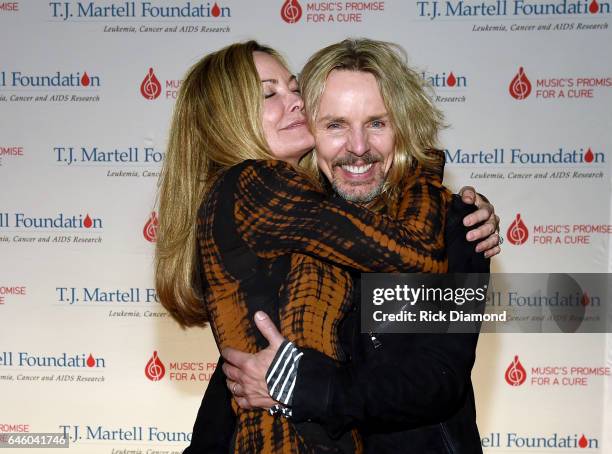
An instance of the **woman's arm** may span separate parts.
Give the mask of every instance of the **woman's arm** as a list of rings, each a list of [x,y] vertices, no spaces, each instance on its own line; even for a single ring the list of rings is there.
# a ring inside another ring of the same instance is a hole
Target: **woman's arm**
[[[329,196],[317,190],[308,180],[285,163],[278,161],[248,161],[241,170],[235,190],[234,216],[238,233],[251,249],[261,257],[270,258],[294,252],[306,254],[339,265],[365,272],[421,271],[426,272],[442,272],[446,266],[443,237],[445,212],[450,193],[442,186],[440,172],[417,168],[414,175],[408,175],[405,180],[414,182],[402,189],[400,203],[410,208],[403,210],[407,215],[396,219],[344,200],[337,196]]]
[[[298,367],[296,383],[291,404],[294,420],[313,420],[325,425],[332,434],[339,434],[348,427],[362,424],[369,427],[379,424],[395,430],[404,430],[445,420],[464,404],[466,396],[470,391],[470,375],[474,360],[478,333],[470,334],[392,334],[384,336],[381,347],[373,349],[368,335],[361,335],[360,340],[366,352],[365,359],[355,360],[351,363],[340,364],[316,351],[304,349]],[[269,322],[259,322],[258,327],[270,343],[270,347],[253,355],[227,349],[222,353],[228,361],[223,370],[232,383],[239,383],[238,404],[246,408],[259,405],[256,400],[262,388],[266,390],[265,376],[272,360],[262,360],[264,354],[273,359],[282,337]],[[449,212],[449,223],[446,228],[446,239],[449,246],[450,271],[464,273],[470,272],[489,273],[489,261],[474,251],[465,238],[466,229],[461,220],[471,209],[464,207],[456,197]]]

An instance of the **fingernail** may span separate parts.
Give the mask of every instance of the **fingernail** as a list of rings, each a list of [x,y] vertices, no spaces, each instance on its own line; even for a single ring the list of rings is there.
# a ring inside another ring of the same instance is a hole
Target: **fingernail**
[[[266,319],[266,317],[267,317],[265,313],[261,311],[257,311],[255,315],[255,319],[260,321]]]

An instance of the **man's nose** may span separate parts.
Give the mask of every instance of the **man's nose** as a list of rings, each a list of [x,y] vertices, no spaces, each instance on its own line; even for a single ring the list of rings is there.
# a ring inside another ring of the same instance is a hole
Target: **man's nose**
[[[351,129],[348,140],[347,147],[347,151],[348,151],[358,156],[360,156],[366,153],[370,150],[367,133],[360,128],[358,129]]]

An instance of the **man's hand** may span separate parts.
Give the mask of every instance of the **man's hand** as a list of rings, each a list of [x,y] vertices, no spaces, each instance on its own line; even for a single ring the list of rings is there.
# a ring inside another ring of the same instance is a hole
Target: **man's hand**
[[[225,360],[222,369],[227,378],[227,386],[234,396],[239,406],[244,409],[259,408],[267,409],[278,403],[270,397],[265,377],[268,370],[280,346],[285,340],[269,317],[264,312],[258,311],[254,318],[256,326],[269,343],[268,347],[255,354],[248,354],[232,348],[224,348],[221,353]]]
[[[474,204],[479,208],[475,212],[465,217],[463,221],[465,226],[472,226],[485,221],[480,227],[470,230],[467,234],[467,241],[483,240],[478,243],[476,247],[476,252],[484,252],[485,257],[491,257],[501,252],[500,244],[501,244],[499,232],[499,218],[495,213],[493,205],[491,204],[472,187],[467,186],[462,188],[459,192],[463,202],[469,204]]]

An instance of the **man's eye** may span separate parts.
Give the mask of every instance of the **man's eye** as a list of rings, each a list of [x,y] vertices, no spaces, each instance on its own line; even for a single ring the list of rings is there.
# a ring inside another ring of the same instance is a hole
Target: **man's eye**
[[[375,120],[371,122],[371,126],[374,128],[382,128],[385,126],[385,122],[380,120]]]
[[[342,126],[341,125],[340,123],[332,122],[334,123],[330,123],[327,125],[327,129],[338,129]]]
[[[271,93],[264,93],[264,98],[267,99],[272,97],[277,93],[273,92]]]

